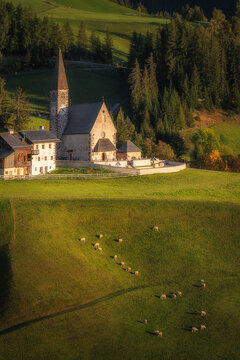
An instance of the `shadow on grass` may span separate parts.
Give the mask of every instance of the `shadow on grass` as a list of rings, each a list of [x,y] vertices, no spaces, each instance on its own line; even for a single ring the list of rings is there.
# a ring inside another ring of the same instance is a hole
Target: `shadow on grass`
[[[201,313],[194,311],[196,312],[186,312],[186,314],[191,315],[201,315]]]
[[[7,245],[3,245],[5,246],[0,247],[0,315],[4,317],[4,316],[6,312],[9,300],[12,282],[12,272],[10,256],[9,251],[9,246]]]
[[[185,326],[187,327],[183,327],[182,330],[190,332],[192,331],[192,326]]]

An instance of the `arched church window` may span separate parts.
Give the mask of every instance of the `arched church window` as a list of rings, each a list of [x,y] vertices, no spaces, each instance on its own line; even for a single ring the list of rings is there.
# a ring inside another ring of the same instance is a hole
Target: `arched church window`
[[[102,132],[101,135],[102,138],[105,138],[105,132]]]

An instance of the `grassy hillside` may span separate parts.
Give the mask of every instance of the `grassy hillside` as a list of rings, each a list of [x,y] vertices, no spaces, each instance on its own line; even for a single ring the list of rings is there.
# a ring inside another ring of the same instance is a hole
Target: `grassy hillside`
[[[131,33],[135,30],[140,32],[153,31],[159,26],[167,22],[167,20],[140,14],[137,12],[113,3],[109,0],[93,0],[89,1],[81,0],[57,0],[53,1],[29,0],[22,0],[21,5],[29,5],[41,16],[49,16],[54,18],[61,24],[69,20],[76,34],[80,20],[81,21],[85,21],[89,36],[92,30],[94,30],[102,37],[104,36],[104,32],[108,29],[112,32],[114,43],[115,55],[118,59],[122,59],[126,60],[129,48],[129,40]],[[18,4],[20,0],[13,0],[13,3]]]
[[[117,179],[55,181],[0,181],[0,203],[8,217],[1,224],[1,233],[10,240],[8,259],[8,281],[3,284],[8,297],[6,303],[0,306],[3,315],[0,319],[0,360],[26,359],[120,359],[143,359],[168,359],[238,359],[240,354],[237,344],[240,321],[238,289],[240,284],[239,247],[240,219],[240,188],[239,175],[189,170],[177,174]],[[59,315],[4,332],[1,331],[14,325],[51,314]],[[164,302],[157,297],[163,293],[168,294],[181,289],[183,296],[175,300],[168,297]],[[195,335],[191,334],[188,327],[206,324],[207,331]],[[92,245],[99,241],[104,251],[97,253]],[[152,335],[155,329],[163,330],[163,339]],[[206,290],[196,286],[202,278],[207,282]],[[139,277],[125,270],[127,266],[139,271]],[[205,320],[198,313],[202,310],[208,311]],[[151,229],[153,225],[159,225],[159,231],[155,232]],[[115,241],[119,236],[125,240],[120,244]],[[86,243],[81,243],[78,239],[86,236]],[[97,238],[99,233],[105,234],[102,240]],[[120,267],[118,261],[124,261],[126,266]],[[142,323],[143,319],[148,319],[147,326]],[[64,310],[72,310],[63,314],[57,314]],[[117,262],[111,257],[118,254]]]
[[[240,120],[238,119],[232,120],[234,119],[222,122],[217,122],[213,124],[203,124],[203,127],[209,127],[213,129],[219,137],[220,143],[221,145],[225,145],[231,148],[233,152],[234,155],[238,155],[240,152]],[[191,130],[181,132],[181,136],[182,135],[189,150],[186,156],[185,157],[190,160],[190,154],[193,149],[193,145],[191,141],[192,136],[193,136],[196,131],[195,129],[193,130],[189,129]],[[214,119],[214,114],[213,117]]]
[[[127,100],[127,92],[126,83],[123,75],[116,70],[102,69],[94,70],[90,68],[83,68],[80,66],[67,66],[66,70],[70,91],[71,104],[95,102],[102,101],[103,95],[110,110],[113,105],[119,103],[124,104]],[[47,69],[22,74],[7,76],[5,77],[7,90],[11,92],[16,90],[18,86],[22,87],[26,95],[30,105],[31,111],[49,113],[49,90],[53,74],[53,69]]]

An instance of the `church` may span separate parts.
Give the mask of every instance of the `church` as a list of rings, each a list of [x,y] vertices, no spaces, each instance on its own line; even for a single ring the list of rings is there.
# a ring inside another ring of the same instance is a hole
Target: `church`
[[[87,161],[95,162],[102,161],[109,162],[118,160],[116,144],[116,129],[110,115],[106,105],[104,101],[95,103],[70,105],[69,96],[69,89],[61,50],[59,50],[55,66],[54,73],[50,90],[50,130],[61,142],[57,144],[57,158],[61,159]],[[131,143],[134,147],[134,151],[129,149],[128,159],[132,157],[137,158],[141,158],[141,150]]]
[[[117,159],[116,148],[116,129],[104,101],[96,103],[73,105],[69,105],[69,89],[64,66],[61,50],[59,50],[50,91],[50,130],[57,138],[61,140],[61,143],[57,144],[57,158],[61,159],[88,161],[114,161]]]

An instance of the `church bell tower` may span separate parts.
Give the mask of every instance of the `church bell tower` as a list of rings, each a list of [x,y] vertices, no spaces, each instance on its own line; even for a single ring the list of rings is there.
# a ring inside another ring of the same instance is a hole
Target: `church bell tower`
[[[62,54],[60,48],[59,50],[55,66],[54,73],[50,90],[50,131],[56,136],[61,139],[68,121],[69,94],[69,90],[65,71]],[[57,158],[61,157],[63,152],[63,147],[62,143],[57,144]]]

